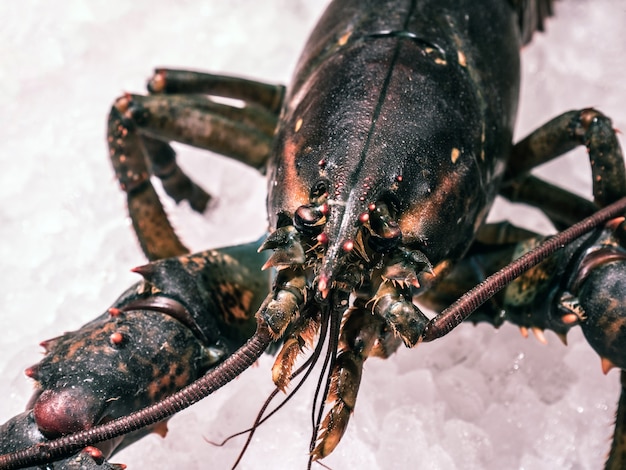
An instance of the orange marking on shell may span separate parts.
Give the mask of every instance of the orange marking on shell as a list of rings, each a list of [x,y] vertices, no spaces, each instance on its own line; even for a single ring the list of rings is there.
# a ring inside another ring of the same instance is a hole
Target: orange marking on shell
[[[123,342],[124,338],[124,336],[119,332],[114,332],[116,333],[112,333],[109,338],[111,343],[114,345],[119,345]]]
[[[460,155],[460,150],[457,148],[453,148],[451,152],[451,159],[452,163],[456,163]]]
[[[93,446],[88,446],[84,448],[82,452],[86,453],[98,463],[98,461],[102,461],[104,458],[103,454],[101,450]]]
[[[250,315],[250,306],[253,299],[253,292],[247,289],[243,289],[238,285],[231,283],[221,283],[218,287],[222,309],[225,314],[224,319],[228,324],[236,321],[247,320]]]
[[[298,174],[296,167],[296,157],[300,147],[292,139],[288,139],[284,145],[284,166],[283,164],[284,174],[281,178],[282,184],[285,185],[285,191],[286,199],[285,204],[290,212],[294,213],[297,208],[309,201],[309,188],[304,187]]]
[[[467,62],[465,54],[462,51],[458,50],[457,52],[457,56],[459,64],[464,67],[468,66],[467,65]]]
[[[340,47],[341,46],[345,45],[352,34],[352,31],[349,31],[340,37],[337,43]]]
[[[112,317],[118,317],[122,312],[119,308],[111,307],[108,310],[109,315]]]
[[[561,317],[561,321],[566,324],[569,325],[577,322],[579,319],[577,315],[573,313],[570,313],[566,314]]]

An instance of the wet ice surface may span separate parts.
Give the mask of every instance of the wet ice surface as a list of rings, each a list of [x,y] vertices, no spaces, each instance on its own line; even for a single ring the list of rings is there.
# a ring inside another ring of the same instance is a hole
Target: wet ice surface
[[[294,0],[215,2],[190,1],[180,6],[153,7],[153,1],[72,1],[53,6],[46,1],[0,3],[3,26],[0,30],[0,261],[0,326],[1,422],[22,410],[33,388],[21,371],[40,358],[39,341],[77,327],[103,311],[135,278],[128,269],[144,262],[125,217],[124,198],[113,179],[105,147],[105,118],[112,100],[124,91],[139,92],[154,66],[188,67],[247,76],[273,82],[287,83],[303,42],[326,2]],[[598,360],[578,331],[571,332],[567,349],[549,332],[547,346],[522,338],[513,326],[496,331],[485,326],[462,326],[445,338],[412,351],[402,350],[389,361],[368,360],[355,414],[340,447],[324,462],[332,468],[533,469],[598,469],[608,449],[619,373],[601,374]],[[626,8],[621,0],[582,0],[557,4],[557,16],[523,53],[525,72],[517,135],[521,135],[565,110],[595,105],[613,118],[615,128],[626,129],[626,96],[624,56]],[[204,442],[204,437],[215,440],[247,427],[270,389],[270,358],[264,358],[236,382],[171,421],[167,439],[151,436],[113,459],[135,468],[228,468],[240,450],[240,440],[218,449]],[[206,157],[204,153],[181,147],[180,160],[219,200],[212,211],[201,216],[168,203],[168,209],[188,244],[195,250],[256,238],[264,231],[264,181],[252,171],[219,157]],[[308,388],[257,433],[241,468],[304,468],[307,458],[312,387]],[[589,195],[590,180],[583,151],[547,167],[542,172],[571,189]],[[541,231],[547,224],[531,212],[499,206],[499,215]]]

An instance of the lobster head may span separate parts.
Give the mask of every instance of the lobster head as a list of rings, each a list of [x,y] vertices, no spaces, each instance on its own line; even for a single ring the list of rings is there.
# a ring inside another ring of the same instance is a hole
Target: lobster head
[[[388,295],[388,308],[400,300],[408,312],[411,295],[410,288],[419,286],[437,264],[463,255],[492,203],[496,186],[490,183],[501,177],[503,166],[496,151],[485,155],[483,148],[488,137],[477,120],[479,104],[464,80],[450,81],[430,58],[425,58],[419,45],[409,41],[399,62],[413,62],[413,68],[389,64],[389,57],[399,38],[379,38],[371,43],[357,42],[344,53],[321,63],[305,78],[296,80],[284,110],[269,168],[268,213],[272,232],[263,247],[276,250],[266,266],[306,270],[306,286],[320,299],[325,299],[335,290],[348,293],[359,290],[377,305]],[[391,327],[411,347],[420,336],[419,325],[411,332],[391,319]],[[453,108],[434,119],[421,119],[424,109]],[[450,103],[450,96],[468,96],[462,103]],[[361,65],[359,72],[350,70],[355,62]],[[421,62],[423,66],[416,73],[414,65]],[[384,286],[388,281],[399,289]],[[451,82],[450,89],[440,85]]]

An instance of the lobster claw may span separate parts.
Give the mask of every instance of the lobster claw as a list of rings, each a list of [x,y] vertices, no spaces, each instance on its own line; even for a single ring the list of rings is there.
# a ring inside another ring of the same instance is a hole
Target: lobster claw
[[[10,419],[4,424],[0,426],[0,452],[5,453],[15,451],[21,449],[30,444],[47,442],[47,438],[42,434],[37,424],[32,410],[28,410]],[[123,470],[127,467],[123,464],[111,463],[105,458],[105,454],[98,448],[89,446],[85,448],[80,452],[67,458],[54,463],[54,468],[61,470],[72,470],[76,469],[87,470]],[[44,468],[52,468],[52,466],[47,466]]]
[[[603,362],[603,369],[606,373],[613,366],[626,370],[626,260],[622,259],[601,264],[591,271],[580,285],[578,295],[586,317],[581,323],[581,327],[588,342],[601,357]]]

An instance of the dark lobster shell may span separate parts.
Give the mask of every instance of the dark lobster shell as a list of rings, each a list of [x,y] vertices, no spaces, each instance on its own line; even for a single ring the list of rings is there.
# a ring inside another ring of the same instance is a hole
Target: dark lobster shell
[[[211,68],[286,82],[305,38],[326,2],[269,1],[243,3],[245,9],[211,3],[170,6],[135,5],[132,10],[108,2],[106,11],[117,11],[120,16],[97,15],[95,20],[62,30],[54,25],[77,24],[60,11],[57,15],[44,9],[18,19],[40,30],[28,39],[8,38],[3,43],[13,44],[38,71],[29,73],[19,63],[4,83],[18,91],[5,110],[12,124],[0,127],[1,155],[12,159],[2,173],[14,182],[3,186],[3,296],[2,335],[2,393],[11,409],[2,413],[3,418],[21,410],[32,388],[20,372],[40,357],[35,344],[52,333],[72,329],[108,303],[136,277],[119,277],[124,268],[145,262],[120,214],[124,213],[122,198],[114,184],[95,184],[111,173],[102,154],[102,115],[121,88],[139,88],[137,77],[143,77],[156,63],[180,63],[202,69]],[[424,423],[442,436],[447,422],[400,406],[390,393],[386,380],[392,377],[398,390],[412,385],[407,375],[432,375],[438,384],[454,377],[444,372],[454,363],[459,376],[476,373],[510,385],[525,384],[527,395],[511,402],[510,417],[525,416],[532,407],[535,427],[543,434],[567,428],[566,446],[576,442],[576,451],[570,457],[588,468],[599,468],[605,451],[616,393],[598,371],[598,357],[572,335],[568,350],[551,338],[548,350],[521,338],[511,327],[494,334],[489,327],[465,327],[456,339],[481,356],[459,364],[460,349],[443,341],[421,351],[419,361],[412,350],[369,365],[368,376],[377,376],[361,394],[356,420],[366,421],[366,410],[374,408],[381,421],[390,416],[383,441],[359,434],[353,438],[372,443],[374,458],[382,458],[399,411],[410,424]],[[522,98],[519,135],[568,107],[595,105],[612,115],[616,128],[626,129],[623,104],[626,100],[616,57],[623,55],[624,29],[612,31],[606,24],[624,24],[620,0],[590,0],[557,4],[558,17],[548,23],[550,35],[537,36],[522,56],[528,66]],[[200,438],[232,417],[229,410],[250,395],[244,389],[267,382],[271,359],[267,358],[231,389],[174,420],[168,440],[150,439],[128,450],[119,458],[133,468],[157,468],[155,464],[194,468],[187,453],[191,433],[197,433],[194,450],[199,461],[230,464],[239,447],[213,449]],[[227,165],[220,176],[229,184],[220,183],[214,174],[200,177],[222,193],[221,204],[210,217],[217,225],[201,235],[184,233],[196,249],[204,248],[202,236],[225,243],[257,237],[265,229],[264,181],[251,177],[237,187],[243,169]],[[74,65],[51,66],[49,61],[32,61],[32,49],[26,45],[47,37],[60,43],[91,44],[88,55],[77,53]],[[250,451],[250,460],[260,459],[276,467],[305,462],[300,445],[275,451],[272,440],[282,436],[263,428],[263,443]],[[539,435],[536,442],[527,438],[520,446],[492,448],[495,456],[532,454],[531,463],[563,457],[559,449],[541,442]],[[345,452],[337,451],[327,463],[338,468],[371,462],[369,451],[353,450],[365,446],[345,438]],[[541,386],[535,375],[548,367],[546,357],[566,381],[567,399],[552,401],[553,394]],[[575,189],[588,186],[588,177],[578,174],[581,157],[550,170]],[[284,416],[285,439],[307,426],[308,404],[302,404]],[[190,37],[218,40],[220,47],[198,53],[196,48],[186,46]],[[489,354],[509,356],[510,370],[484,369]],[[568,381],[573,375],[586,377],[594,386],[592,395]],[[170,38],[175,60],[163,56],[164,45],[154,37]],[[249,404],[250,413],[223,433],[245,427],[257,405]],[[16,202],[34,190],[43,203]],[[177,226],[183,229],[194,217],[183,210]],[[145,28],[120,28],[120,24],[136,24],[138,18],[146,18]],[[565,84],[576,78],[572,72],[579,72],[577,96]],[[445,409],[453,406],[442,396],[436,396],[432,403]],[[205,156],[188,163],[207,173]],[[28,337],[10,335],[22,321]],[[44,221],[67,220],[61,231],[56,223],[46,226]],[[42,314],[68,315],[69,319],[53,320]],[[106,253],[94,248],[106,239]],[[246,210],[248,199],[255,199],[255,205]],[[93,36],[86,38],[84,28],[92,30]],[[500,421],[491,431],[502,430]]]

